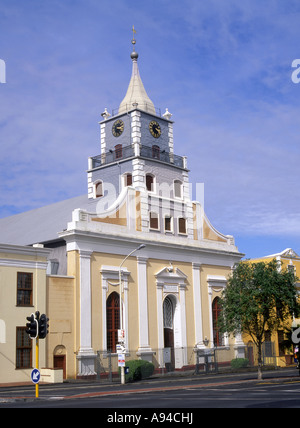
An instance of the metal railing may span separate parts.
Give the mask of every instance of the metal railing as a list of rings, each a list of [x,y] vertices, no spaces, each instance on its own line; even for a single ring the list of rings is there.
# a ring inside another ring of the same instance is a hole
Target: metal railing
[[[132,144],[124,147],[120,147],[114,150],[109,150],[108,152],[92,157],[92,169],[118,161],[123,160],[129,159],[135,157],[139,157],[149,159],[158,160],[162,162],[174,165],[181,168],[184,168],[184,158],[164,150],[160,151],[155,150],[151,147],[143,145],[139,146],[140,150],[139,156],[135,154]]]

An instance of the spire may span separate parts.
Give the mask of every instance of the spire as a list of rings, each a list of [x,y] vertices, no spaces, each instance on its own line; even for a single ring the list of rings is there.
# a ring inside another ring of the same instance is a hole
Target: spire
[[[151,114],[156,114],[154,105],[148,96],[145,89],[140,76],[137,62],[138,58],[138,54],[135,50],[135,46],[136,42],[135,37],[136,31],[133,26],[132,30],[133,32],[133,38],[131,42],[133,46],[133,50],[131,54],[132,63],[132,73],[130,82],[125,96],[119,107],[118,113],[124,113],[136,107]]]

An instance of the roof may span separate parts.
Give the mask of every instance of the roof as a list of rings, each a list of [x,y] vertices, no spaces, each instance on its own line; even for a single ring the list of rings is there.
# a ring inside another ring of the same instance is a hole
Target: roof
[[[131,78],[126,95],[125,96],[119,107],[119,114],[124,113],[132,109],[134,103],[141,110],[146,111],[152,114],[156,114],[154,105],[148,96],[140,76],[137,62],[138,54],[134,51],[131,56],[133,62],[132,69],[132,74]]]
[[[37,243],[43,243],[59,239],[58,233],[67,228],[67,223],[72,220],[72,211],[77,208],[84,209],[88,207],[89,203],[87,195],[83,195],[65,200],[49,205],[22,213],[0,219],[0,242],[7,244],[20,245],[31,245]]]
[[[288,248],[282,251],[282,252],[267,256],[265,257],[286,257],[291,258],[289,257],[295,258],[299,258],[298,254],[291,248]]]

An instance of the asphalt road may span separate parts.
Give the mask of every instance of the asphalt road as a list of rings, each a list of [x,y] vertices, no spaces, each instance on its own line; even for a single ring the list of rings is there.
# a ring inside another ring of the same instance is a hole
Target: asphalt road
[[[118,384],[114,385],[105,385],[97,383],[66,383],[59,385],[40,385],[40,399],[34,399],[34,386],[0,388],[0,408],[102,408],[101,421],[109,423],[109,418],[124,417],[129,414],[141,418],[128,421],[124,420],[116,422],[129,422],[134,425],[162,422],[178,422],[172,419],[175,415],[179,422],[191,425],[195,423],[200,416],[198,409],[205,408],[300,408],[300,378],[297,370],[266,373],[263,381],[256,380],[255,375],[244,374],[240,375],[181,378],[169,380],[164,379],[152,380],[122,386]],[[192,423],[188,417],[193,418]],[[168,417],[165,421],[161,420]]]

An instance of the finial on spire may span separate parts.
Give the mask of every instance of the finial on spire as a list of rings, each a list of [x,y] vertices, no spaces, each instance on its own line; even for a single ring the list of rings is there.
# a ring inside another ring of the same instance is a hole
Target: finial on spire
[[[133,52],[131,54],[131,58],[133,61],[137,61],[138,57],[138,53],[136,52],[135,51],[135,43],[136,45],[135,34],[137,33],[134,27],[134,24],[132,28],[133,36],[133,40],[132,38],[131,42],[133,46]]]
[[[135,37],[136,31],[134,27],[134,24],[132,27],[133,37],[132,41],[131,41],[133,45],[133,50],[135,50],[135,46],[136,42]]]

